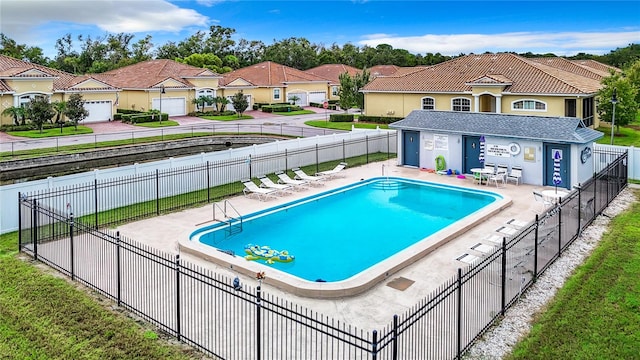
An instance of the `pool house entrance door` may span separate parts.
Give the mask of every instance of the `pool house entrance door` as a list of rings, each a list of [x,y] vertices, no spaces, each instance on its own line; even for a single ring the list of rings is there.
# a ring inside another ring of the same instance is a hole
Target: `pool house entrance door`
[[[479,160],[480,146],[480,136],[463,136],[463,173],[467,174],[471,173],[470,169],[474,168],[483,167]]]
[[[419,167],[419,132],[415,131],[403,131],[403,165],[410,166]]]
[[[571,180],[570,177],[570,145],[553,144],[545,143],[544,146],[544,186],[555,186],[553,181],[555,156],[558,155],[560,163],[560,171],[561,183],[556,186],[559,188],[563,188],[570,189]]]

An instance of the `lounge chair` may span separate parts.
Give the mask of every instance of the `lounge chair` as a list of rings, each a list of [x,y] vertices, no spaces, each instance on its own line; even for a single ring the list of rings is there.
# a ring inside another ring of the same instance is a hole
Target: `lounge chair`
[[[263,176],[258,176],[258,178],[261,182],[260,187],[261,188],[273,189],[282,194],[292,193],[291,192],[292,187],[291,185],[281,184],[274,183],[270,178],[265,175],[261,175]]]
[[[276,189],[270,189],[258,187],[254,182],[249,179],[246,179],[241,181],[245,187],[243,190],[244,195],[248,197],[254,194],[259,200],[264,201],[270,198],[275,198]]]
[[[316,175],[323,176],[325,176],[329,178],[338,177],[341,171],[347,166],[347,162],[341,162],[333,169],[316,173]]]
[[[293,189],[302,190],[300,189],[308,188],[309,182],[308,182],[304,180],[299,180],[293,179],[286,173],[282,171],[278,171],[274,173],[278,176],[278,183],[281,184],[288,185],[292,186]]]
[[[501,226],[500,228],[496,229],[496,231],[504,236],[509,237],[511,237],[517,234],[519,231],[513,227]]]
[[[314,175],[309,175],[305,173],[302,169],[298,168],[295,168],[291,170],[293,171],[295,175],[294,179],[299,180],[303,180],[308,181],[310,185],[319,186],[325,185],[324,184],[325,177]]]

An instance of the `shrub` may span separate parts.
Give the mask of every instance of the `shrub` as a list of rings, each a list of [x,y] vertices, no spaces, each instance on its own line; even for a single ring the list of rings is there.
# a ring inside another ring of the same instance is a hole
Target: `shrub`
[[[393,117],[371,116],[361,115],[358,120],[361,122],[377,123],[384,124],[389,124],[403,119],[404,118]]]
[[[299,106],[292,105],[284,103],[282,104],[264,105],[260,108],[264,112],[270,113],[277,112],[288,112],[301,110],[303,109]]]
[[[117,109],[117,113],[126,114],[138,114],[143,113],[142,111],[130,109]]]
[[[4,125],[0,126],[0,131],[4,132],[17,131],[24,131],[37,130],[38,128],[34,123],[28,123],[24,125]],[[60,128],[60,124],[44,123],[42,126],[42,130],[56,128]],[[63,127],[74,126],[69,122],[64,122]]]
[[[353,122],[354,120],[354,115],[352,114],[331,114],[329,118],[330,123],[331,122]]]

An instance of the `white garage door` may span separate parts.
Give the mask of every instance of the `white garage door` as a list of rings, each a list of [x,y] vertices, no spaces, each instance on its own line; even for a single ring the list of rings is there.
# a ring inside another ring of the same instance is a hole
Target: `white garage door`
[[[299,99],[295,101],[295,105],[302,106],[308,106],[307,94],[303,92],[299,92],[301,93],[288,93],[287,96],[287,101],[292,102],[290,99],[294,96],[297,96]]]
[[[309,103],[317,103],[321,104],[327,99],[326,92],[310,92],[309,95]]]
[[[95,122],[108,121],[112,119],[112,103],[109,99],[104,101],[85,101],[84,107],[90,114],[81,123],[90,123]]]
[[[230,111],[235,111],[235,110],[232,103],[232,97],[234,96],[227,96],[227,98],[229,101],[230,102],[226,105],[225,110]],[[247,97],[246,98],[248,103],[248,106],[246,110],[252,110],[252,106],[251,95],[249,94],[243,96]]]
[[[168,98],[162,97],[162,113],[166,113],[170,116],[179,116],[186,115],[186,111],[185,100],[184,98]],[[160,99],[153,99],[153,109],[160,110]]]

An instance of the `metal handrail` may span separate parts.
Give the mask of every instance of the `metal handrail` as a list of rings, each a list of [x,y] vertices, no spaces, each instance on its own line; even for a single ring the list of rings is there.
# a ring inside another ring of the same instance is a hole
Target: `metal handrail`
[[[234,221],[238,222],[241,230],[242,230],[243,220],[242,216],[234,206],[227,200],[223,200],[223,207],[221,207],[219,203],[214,203],[213,212],[213,218],[218,221],[223,222],[227,224],[230,229]],[[222,213],[225,219],[217,219],[216,214],[216,208],[223,212]],[[229,212],[227,210],[227,204],[235,213],[236,217],[229,216]]]

